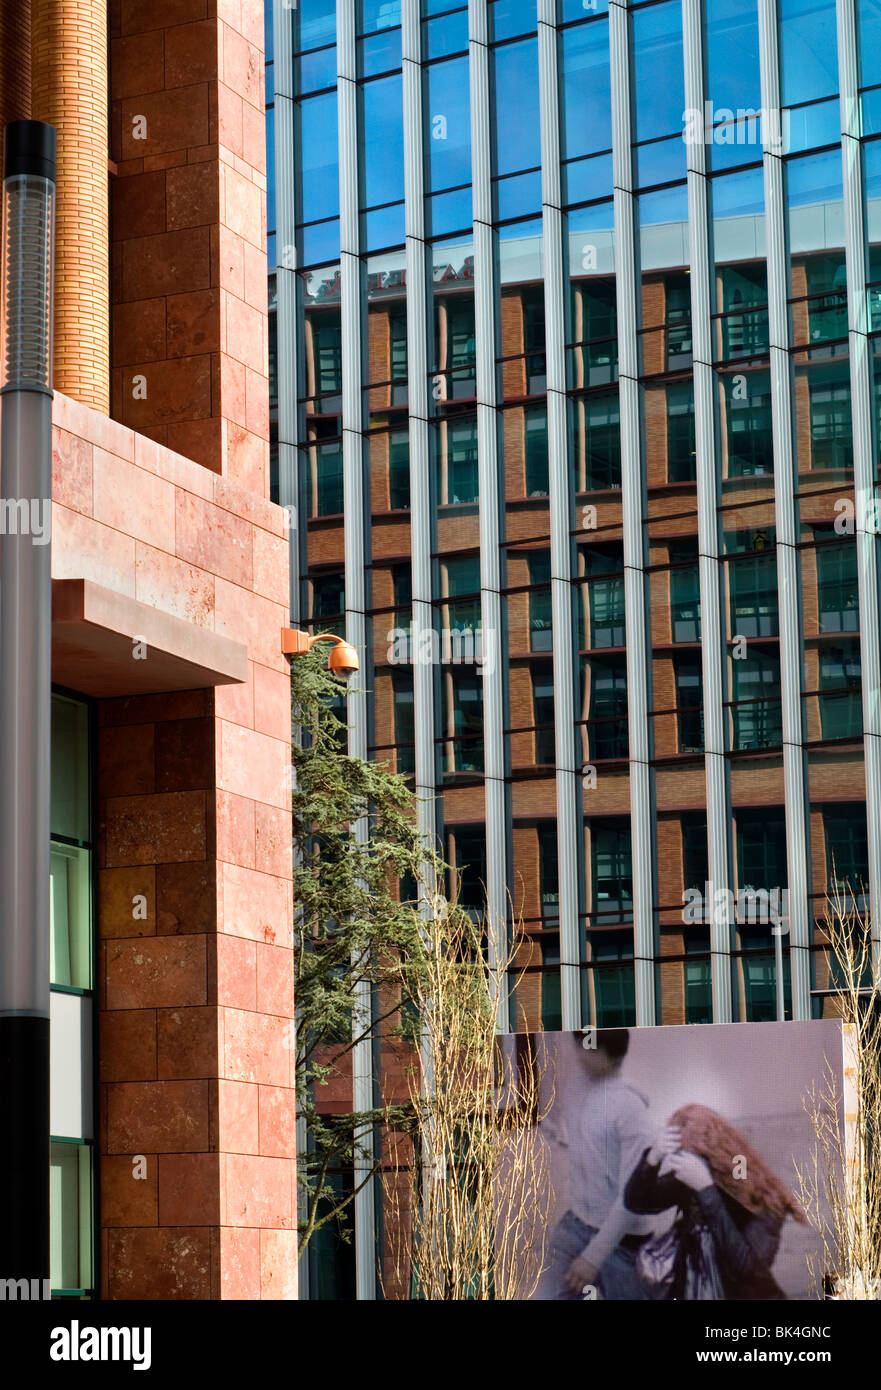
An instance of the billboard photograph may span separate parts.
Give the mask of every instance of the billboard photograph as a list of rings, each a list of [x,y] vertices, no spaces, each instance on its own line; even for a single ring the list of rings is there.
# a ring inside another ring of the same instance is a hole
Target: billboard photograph
[[[540,1277],[527,1296],[539,1300],[800,1300],[822,1297],[823,1261],[821,1233],[800,1199],[801,1178],[816,1163],[816,1139],[809,1101],[831,1078],[838,1102],[834,1122],[844,1129],[844,1042],[839,1020],[817,1021],[595,1030],[534,1035],[510,1043],[518,1052],[517,1066],[537,1067],[543,1097],[536,1124],[548,1167],[549,1199]]]

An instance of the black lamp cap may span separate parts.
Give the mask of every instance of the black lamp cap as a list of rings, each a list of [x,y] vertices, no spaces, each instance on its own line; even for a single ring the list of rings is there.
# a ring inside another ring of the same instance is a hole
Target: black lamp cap
[[[18,175],[34,175],[44,177],[54,182],[56,177],[56,131],[54,127],[43,122],[28,120],[18,120],[7,124],[5,128],[4,179]]]

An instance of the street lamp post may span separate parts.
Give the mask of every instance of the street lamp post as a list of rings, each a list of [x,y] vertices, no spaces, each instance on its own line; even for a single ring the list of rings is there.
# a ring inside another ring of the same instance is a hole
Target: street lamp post
[[[51,521],[52,329],[55,162],[56,130],[42,122],[18,121],[6,126],[2,210],[3,374],[0,395],[0,721],[0,1189],[3,1205],[0,1277],[43,1282],[49,1279],[49,980],[51,605],[50,525]]]

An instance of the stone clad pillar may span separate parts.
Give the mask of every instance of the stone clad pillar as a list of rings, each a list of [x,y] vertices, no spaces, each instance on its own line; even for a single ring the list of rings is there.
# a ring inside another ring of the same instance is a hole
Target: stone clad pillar
[[[113,184],[113,415],[126,425],[263,495],[268,495],[268,337],[266,247],[266,149],[264,95],[264,8],[262,0],[246,0],[221,7],[202,0],[147,0],[123,5],[111,20],[112,153],[118,169]]]

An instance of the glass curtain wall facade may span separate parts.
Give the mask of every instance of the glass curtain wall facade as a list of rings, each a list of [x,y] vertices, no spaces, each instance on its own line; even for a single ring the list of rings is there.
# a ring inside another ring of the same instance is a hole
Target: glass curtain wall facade
[[[626,6],[601,0],[342,0],[268,4],[273,455],[276,495],[292,514],[292,621],[345,634],[361,649],[364,693],[348,696],[353,748],[412,776],[424,823],[460,874],[466,904],[526,933],[504,1025],[519,1029],[772,1019],[777,1016],[777,945],[782,942],[785,1017],[820,1015],[830,978],[820,929],[829,890],[843,881],[877,913],[881,891],[881,730],[876,489],[881,317],[881,91],[870,59],[881,43],[878,0],[664,0]],[[356,1247],[377,1234],[370,1194],[355,1205]],[[351,1296],[371,1297],[373,1253],[351,1272]],[[369,1105],[369,1058],[354,1082]]]

